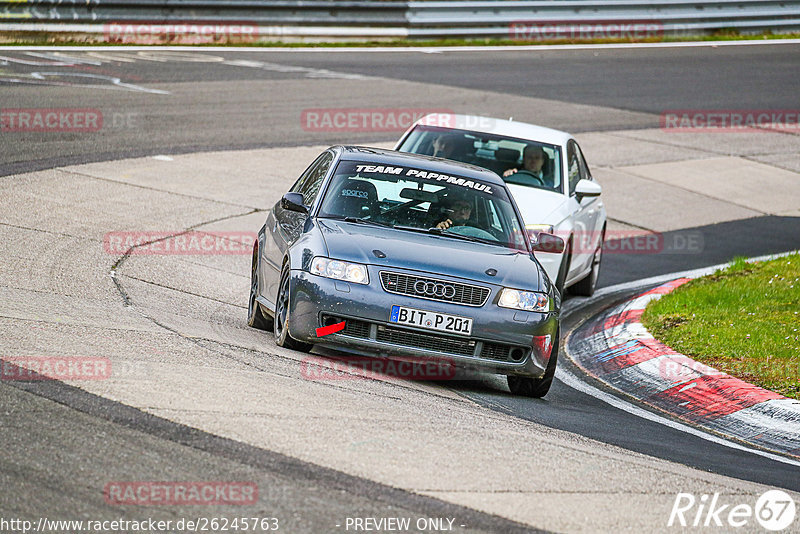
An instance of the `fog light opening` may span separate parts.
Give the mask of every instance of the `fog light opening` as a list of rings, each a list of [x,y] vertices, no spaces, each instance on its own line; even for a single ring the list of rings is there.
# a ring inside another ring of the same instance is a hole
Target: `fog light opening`
[[[331,316],[326,316],[323,320],[323,326],[331,326],[335,324],[339,323],[343,321],[343,319],[337,317]]]
[[[510,357],[512,361],[519,362],[523,360],[524,358],[524,353],[523,349],[519,348],[513,348],[510,353]]]

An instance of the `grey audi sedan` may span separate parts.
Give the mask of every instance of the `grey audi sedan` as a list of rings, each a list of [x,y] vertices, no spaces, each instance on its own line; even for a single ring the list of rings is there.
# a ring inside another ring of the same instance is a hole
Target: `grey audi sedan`
[[[526,232],[520,213],[501,178],[486,169],[441,159],[366,147],[338,146],[324,151],[306,170],[270,212],[253,248],[248,325],[273,330],[278,346],[307,352],[315,345],[378,358],[423,359],[445,358],[462,367],[507,375],[509,388],[515,394],[540,397],[546,394],[553,379],[559,347],[559,319],[560,295],[533,254],[537,251],[553,252],[564,248],[562,239],[539,232],[536,243]]]

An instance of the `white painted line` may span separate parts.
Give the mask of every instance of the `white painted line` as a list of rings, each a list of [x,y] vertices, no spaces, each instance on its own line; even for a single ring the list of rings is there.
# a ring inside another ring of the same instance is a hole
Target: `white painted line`
[[[429,47],[237,47],[175,46],[6,46],[0,46],[1,51],[39,50],[58,51],[144,51],[148,50],[175,51],[233,52],[273,52],[304,53],[308,52],[321,53],[369,53],[408,52],[433,53],[452,52],[493,52],[538,51],[588,50],[619,49],[683,48],[702,47],[755,46],[792,45],[800,44],[800,39],[773,39],[769,40],[719,41],[701,41],[662,43],[640,43],[549,45],[489,46]]]
[[[800,461],[793,460],[779,455],[745,446],[705,432],[699,429],[676,422],[644,409],[585,383],[561,365],[556,368],[558,372],[556,378],[566,385],[578,391],[589,395],[610,405],[633,415],[684,433],[690,434],[710,442],[730,448],[750,453],[800,468]]]

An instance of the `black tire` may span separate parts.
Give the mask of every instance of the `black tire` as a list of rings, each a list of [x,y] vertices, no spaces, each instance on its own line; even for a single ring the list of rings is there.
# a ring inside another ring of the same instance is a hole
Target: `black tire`
[[[594,253],[592,260],[592,264],[590,272],[582,279],[570,287],[570,292],[575,295],[589,297],[593,295],[595,291],[599,274],[600,266],[602,258],[602,251],[605,232],[604,228],[599,245],[598,246]]]
[[[273,327],[271,318],[264,315],[259,304],[256,300],[258,284],[258,242],[254,246],[251,273],[251,282],[248,309],[248,315],[247,324],[251,327],[262,330],[271,330]]]
[[[287,263],[282,270],[278,294],[276,301],[273,329],[277,346],[308,353],[314,345],[296,340],[290,336],[288,327],[289,317],[290,289],[290,273]]]
[[[555,336],[554,345],[544,375],[540,378],[524,377],[512,375],[507,375],[507,380],[509,388],[512,394],[522,396],[537,398],[543,397],[548,393],[553,381],[557,365],[557,361],[560,342],[560,331]]]
[[[563,302],[565,287],[564,287],[571,260],[571,242],[568,240],[563,253],[563,257],[555,283],[556,288],[561,295]]]

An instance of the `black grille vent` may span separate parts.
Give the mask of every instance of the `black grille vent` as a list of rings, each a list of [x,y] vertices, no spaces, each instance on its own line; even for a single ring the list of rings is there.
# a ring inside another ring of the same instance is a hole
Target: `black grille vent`
[[[345,319],[345,328],[337,333],[338,334],[367,339],[370,338],[370,323],[365,321],[350,319],[332,318],[337,322]],[[327,324],[332,317],[333,316],[323,315],[323,325]]]
[[[484,342],[480,355],[481,358],[502,361],[521,361],[523,356],[527,351],[525,348],[502,344],[488,342]],[[511,357],[511,350],[517,349],[514,355],[518,357],[515,359]]]
[[[369,338],[370,334],[370,323],[358,320],[348,319],[346,322],[344,330],[341,331],[342,334],[354,337],[365,338]]]
[[[480,356],[482,358],[506,361],[508,359],[511,346],[492,343],[484,343]]]
[[[473,356],[475,344],[474,341],[458,339],[436,334],[430,334],[417,332],[389,327],[379,326],[376,339],[378,341],[399,345],[461,355]]]
[[[380,275],[383,289],[387,292],[406,295],[433,300],[478,307],[485,303],[491,292],[490,288],[425,277],[382,271]],[[422,285],[429,284],[452,287],[452,291],[448,289],[442,291],[425,293],[416,289],[423,289]]]

